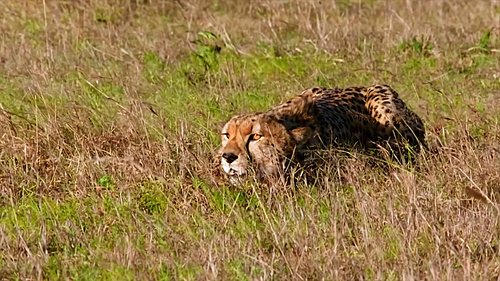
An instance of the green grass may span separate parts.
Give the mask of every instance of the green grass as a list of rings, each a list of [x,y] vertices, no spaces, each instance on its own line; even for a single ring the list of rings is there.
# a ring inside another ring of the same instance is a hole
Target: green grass
[[[303,280],[402,280],[406,279],[487,280],[498,278],[499,259],[498,191],[500,187],[500,136],[498,96],[500,91],[500,59],[497,21],[500,9],[494,3],[462,1],[418,3],[399,1],[265,2],[223,1],[135,1],[43,2],[6,0],[2,12],[0,30],[0,244],[0,278],[8,280],[41,279],[118,280],[156,279],[163,280]],[[325,163],[312,180],[266,186],[252,180],[234,187],[220,177],[212,156],[220,144],[219,125],[235,114],[267,110],[311,86],[345,87],[375,83],[389,84],[424,121],[431,150],[421,153],[412,166],[394,162],[380,163],[356,151],[343,153],[333,150],[323,155]]]

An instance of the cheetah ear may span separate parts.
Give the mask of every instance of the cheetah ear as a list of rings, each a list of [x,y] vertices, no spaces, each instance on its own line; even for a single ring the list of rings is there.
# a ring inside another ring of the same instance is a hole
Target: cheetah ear
[[[220,121],[222,122],[218,122],[217,126],[217,130],[220,132],[229,121]]]
[[[314,130],[310,127],[300,127],[290,131],[290,133],[293,139],[297,145],[301,146],[308,142],[314,135]]]

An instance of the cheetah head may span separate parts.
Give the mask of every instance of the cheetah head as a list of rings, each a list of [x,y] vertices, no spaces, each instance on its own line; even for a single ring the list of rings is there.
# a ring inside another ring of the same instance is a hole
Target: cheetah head
[[[225,173],[233,180],[247,174],[250,169],[256,170],[258,177],[275,176],[282,170],[284,161],[291,158],[296,150],[308,142],[314,135],[314,127],[316,108],[310,95],[300,95],[283,105],[264,113],[258,113],[234,116],[224,126],[221,133],[222,145],[219,151],[221,165]]]

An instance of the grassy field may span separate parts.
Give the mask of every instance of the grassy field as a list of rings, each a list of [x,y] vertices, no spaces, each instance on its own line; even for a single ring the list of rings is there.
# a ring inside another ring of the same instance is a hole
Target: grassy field
[[[291,1],[117,0],[31,1],[2,0],[0,16],[0,280],[22,279],[133,280],[147,279],[176,280],[496,280],[500,279],[500,35],[500,4],[496,1],[441,0],[423,1],[381,0]],[[430,151],[422,152],[413,166],[394,163],[375,165],[359,152],[348,156],[331,150],[328,163],[316,171],[317,181],[271,188],[254,182],[234,187],[219,178],[212,156],[220,144],[218,126],[234,114],[269,109],[311,86],[344,87],[380,83],[390,84],[425,122]]]

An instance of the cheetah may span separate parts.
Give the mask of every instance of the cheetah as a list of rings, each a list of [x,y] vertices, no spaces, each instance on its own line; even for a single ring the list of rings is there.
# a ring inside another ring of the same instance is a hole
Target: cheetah
[[[222,145],[218,153],[220,164],[227,175],[232,179],[237,179],[246,174],[252,166],[259,177],[276,175],[283,170],[283,163],[299,155],[301,150],[321,147],[325,148],[342,144],[355,143],[365,146],[375,143],[407,144],[416,147],[424,143],[425,130],[421,118],[407,107],[396,91],[386,85],[376,85],[368,87],[353,87],[342,89],[329,89],[321,87],[310,88],[283,104],[265,112],[261,112],[234,116],[224,125],[221,133]]]

